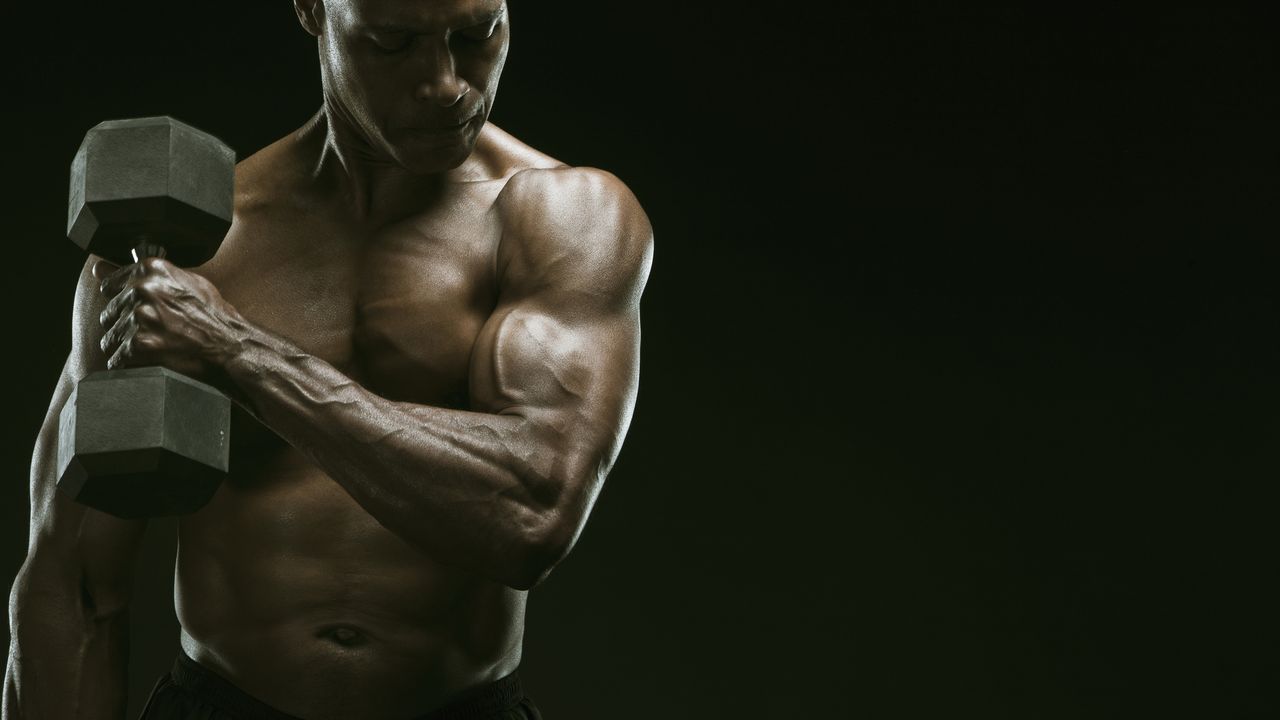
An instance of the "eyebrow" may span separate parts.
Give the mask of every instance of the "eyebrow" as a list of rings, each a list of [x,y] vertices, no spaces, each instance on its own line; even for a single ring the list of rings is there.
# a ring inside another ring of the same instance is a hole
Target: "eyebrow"
[[[414,33],[423,32],[420,25],[391,22],[365,23],[365,28],[369,31],[383,33]],[[491,24],[499,20],[505,14],[507,9],[505,3],[489,13],[462,17],[461,21],[462,27],[473,27],[481,25]]]

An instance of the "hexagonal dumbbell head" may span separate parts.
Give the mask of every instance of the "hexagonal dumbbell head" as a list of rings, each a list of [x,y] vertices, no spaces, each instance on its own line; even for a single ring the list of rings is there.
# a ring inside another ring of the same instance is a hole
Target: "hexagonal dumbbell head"
[[[125,519],[191,513],[210,501],[229,466],[230,400],[212,387],[162,367],[144,367],[94,373],[81,380],[61,411],[58,452],[59,490],[89,506]]]
[[[235,153],[213,136],[168,117],[106,121],[89,130],[72,163],[67,236],[80,247],[118,264],[132,263],[131,251],[142,239],[166,247],[166,257],[179,266],[192,267],[212,258],[229,228],[232,217]]]

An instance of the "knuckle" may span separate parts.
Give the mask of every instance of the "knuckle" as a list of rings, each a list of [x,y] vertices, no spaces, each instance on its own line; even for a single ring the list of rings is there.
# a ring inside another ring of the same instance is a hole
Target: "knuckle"
[[[134,326],[146,325],[147,326],[158,326],[162,324],[162,317],[160,313],[154,306],[148,305],[138,305],[131,313],[131,321]]]

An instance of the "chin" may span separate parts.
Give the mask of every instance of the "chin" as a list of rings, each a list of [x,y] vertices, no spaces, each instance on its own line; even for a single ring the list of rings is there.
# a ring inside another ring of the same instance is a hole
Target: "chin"
[[[398,163],[407,170],[416,174],[426,174],[442,172],[458,167],[469,157],[474,148],[474,142],[462,142],[443,146],[420,143],[410,141],[399,143],[395,146],[393,155]]]

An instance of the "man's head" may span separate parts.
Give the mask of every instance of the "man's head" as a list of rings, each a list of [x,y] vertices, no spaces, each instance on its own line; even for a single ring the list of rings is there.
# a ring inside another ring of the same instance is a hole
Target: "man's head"
[[[335,121],[346,124],[378,159],[389,160],[417,173],[439,172],[459,165],[470,153],[491,110],[508,49],[509,35],[506,0],[293,0],[302,27],[318,39],[326,106]]]

